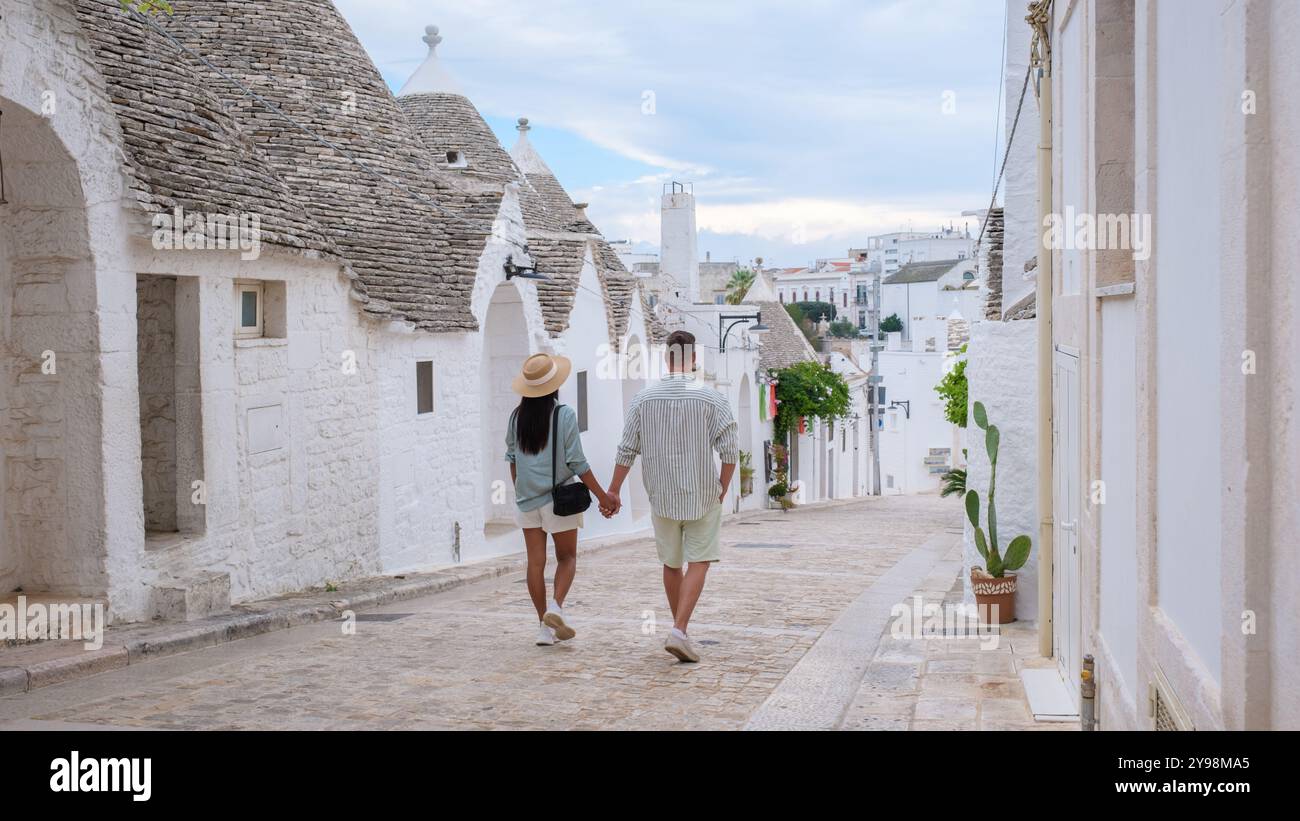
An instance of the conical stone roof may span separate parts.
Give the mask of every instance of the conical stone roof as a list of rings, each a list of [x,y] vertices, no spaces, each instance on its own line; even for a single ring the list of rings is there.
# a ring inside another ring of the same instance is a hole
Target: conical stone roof
[[[73,0],[121,125],[126,171],[138,204],[148,212],[179,205],[192,210],[243,211],[259,215],[265,241],[339,256],[354,278],[355,291],[367,312],[435,332],[476,329],[470,303],[477,264],[501,201],[501,192],[467,192],[453,185],[431,163],[426,149],[355,36],[332,4],[299,0],[208,0],[190,12],[178,3],[175,16],[156,15],[149,24],[123,12],[117,0]],[[220,75],[224,74],[270,103],[283,116]],[[159,26],[193,54],[183,52],[150,25]]]

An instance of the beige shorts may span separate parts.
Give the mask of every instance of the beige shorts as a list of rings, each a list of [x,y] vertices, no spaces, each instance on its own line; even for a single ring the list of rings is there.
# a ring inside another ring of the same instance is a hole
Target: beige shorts
[[[526,511],[516,511],[516,523],[522,528],[540,528],[549,534],[558,533],[583,528],[583,514],[579,513],[568,516],[558,516],[553,513],[553,502],[548,502],[541,507]]]
[[[684,562],[715,562],[721,559],[720,540],[720,524],[722,507],[719,503],[709,512],[694,520],[675,520],[652,515],[658,555],[662,564],[672,568],[681,568]]]

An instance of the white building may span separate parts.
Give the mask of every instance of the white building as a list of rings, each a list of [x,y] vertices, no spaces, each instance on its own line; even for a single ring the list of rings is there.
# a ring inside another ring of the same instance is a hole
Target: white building
[[[885,349],[878,354],[879,392],[881,403],[878,425],[881,473],[881,492],[885,495],[931,492],[940,488],[942,474],[953,467],[964,463],[960,453],[961,443],[957,428],[944,417],[944,402],[935,389],[954,362],[958,351],[969,337],[969,323],[955,313],[946,319],[916,319],[913,337],[908,341],[898,332],[887,334]]]
[[[803,268],[776,269],[770,272],[779,302],[786,303],[813,301],[828,302],[835,306],[837,319],[844,319],[854,323],[860,330],[868,326],[869,295],[875,274],[871,272],[864,254],[858,257],[830,260],[819,260],[811,266]]]
[[[932,232],[905,231],[873,236],[868,239],[867,250],[873,259],[880,259],[882,273],[889,275],[908,263],[955,259],[967,259],[972,256],[974,239],[968,226],[958,227],[951,225]]]
[[[658,253],[643,245],[629,239],[609,241],[609,245],[615,251],[626,270],[637,275],[639,268],[644,271],[646,266],[652,266],[656,271],[659,263],[659,257]]]
[[[1003,426],[998,472],[999,530],[1033,535],[1036,565],[1019,573],[1037,589],[1018,592],[1017,612],[1038,621],[1042,653],[1055,659],[1056,683],[1067,704],[1078,705],[1082,658],[1095,657],[1096,711],[1101,729],[1300,729],[1300,698],[1292,684],[1300,670],[1287,630],[1300,616],[1300,556],[1293,548],[1299,509],[1288,489],[1298,485],[1293,399],[1300,387],[1296,340],[1300,337],[1300,279],[1292,262],[1300,173],[1292,148],[1300,139],[1300,112],[1283,91],[1300,70],[1292,36],[1300,30],[1300,8],[1294,4],[1080,0],[1045,6],[1035,45],[1051,90],[1050,179],[1036,177],[1031,150],[1011,150],[1006,177],[1006,291],[1020,286],[1022,262],[1013,246],[1013,225],[1037,225],[1041,212],[1127,219],[1129,242],[1116,235],[1044,248],[1043,287],[1026,300],[999,299],[1003,317],[1051,311],[1051,332],[1040,348],[1032,337],[1035,321],[984,322],[971,341],[970,398],[990,404],[990,419]],[[1022,3],[1009,3],[1008,78],[1022,71],[1031,46]],[[1052,390],[1046,424],[1036,418],[1037,383]],[[1047,445],[1042,462],[1023,451],[1026,437]],[[1015,140],[1040,142],[1036,118]],[[973,451],[969,484],[981,486]],[[1003,510],[1016,511],[1017,523],[1003,524]]]
[[[534,168],[514,166],[464,97],[450,91],[432,53],[398,103],[335,9],[317,4],[236,2],[203,11],[204,26],[190,26],[183,11],[152,19],[201,53],[224,55],[226,71],[276,105],[282,114],[268,113],[112,4],[80,0],[35,5],[3,0],[0,30],[6,49],[0,68],[5,203],[0,205],[0,430],[0,584],[5,589],[104,598],[118,620],[199,616],[214,607],[351,577],[430,567],[492,555],[491,524],[511,505],[501,476],[507,376],[530,351],[563,350],[591,373],[600,343],[625,356],[655,332],[631,280],[585,217]],[[616,416],[625,398],[621,382],[587,383],[587,417]],[[599,471],[612,468],[612,457],[593,436],[588,451]],[[174,233],[162,229],[176,213],[196,218]],[[248,229],[230,239],[220,220],[228,216]],[[638,528],[635,494],[629,512],[615,527]],[[513,275],[532,267],[553,278],[540,283]],[[292,76],[276,77],[284,61],[267,58],[292,53]],[[439,130],[452,109],[466,117],[445,132]],[[582,407],[577,379],[563,400]]]
[[[833,351],[829,354],[827,363],[831,370],[843,377],[849,389],[850,407],[848,416],[837,424],[828,425],[827,440],[829,454],[827,476],[828,497],[836,499],[872,495],[872,462],[870,446],[869,389],[869,372],[860,366],[854,358]]]
[[[914,325],[945,318],[955,310],[969,321],[978,318],[981,300],[975,262],[971,259],[951,259],[922,263],[909,263],[883,279],[881,291],[881,319],[897,315],[903,324],[903,338],[909,341],[915,339]]]

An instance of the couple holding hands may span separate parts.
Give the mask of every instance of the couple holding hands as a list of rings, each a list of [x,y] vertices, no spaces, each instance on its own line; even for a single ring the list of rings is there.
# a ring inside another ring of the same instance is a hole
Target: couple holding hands
[[[578,531],[583,525],[582,512],[562,516],[555,511],[556,496],[576,477],[594,495],[602,515],[609,519],[622,508],[619,492],[637,456],[642,458],[643,480],[649,500],[658,555],[663,567],[663,583],[674,621],[664,649],[683,662],[698,662],[699,656],[686,632],[689,620],[700,597],[710,563],[720,560],[719,532],[723,501],[738,459],[737,426],[725,397],[696,378],[695,336],[678,330],[667,337],[667,376],[639,392],[629,406],[608,491],[599,484],[583,454],[575,411],[558,403],[558,391],[572,369],[567,358],[539,353],[528,358],[511,386],[522,397],[507,429],[506,454],[515,488],[517,515],[527,550],[527,587],[539,618],[536,644],[549,646],[576,636],[562,608],[576,573]],[[547,601],[545,578],[547,533],[554,540],[557,563],[553,596]],[[721,471],[715,473],[714,452],[721,458]]]

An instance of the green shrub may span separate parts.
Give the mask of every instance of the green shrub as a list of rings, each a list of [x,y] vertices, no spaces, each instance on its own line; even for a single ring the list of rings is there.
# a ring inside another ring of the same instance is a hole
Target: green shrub
[[[956,364],[941,380],[934,388],[944,400],[944,416],[946,420],[963,428],[967,427],[968,419],[968,383],[966,375],[967,359],[961,359]]]

